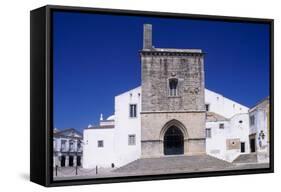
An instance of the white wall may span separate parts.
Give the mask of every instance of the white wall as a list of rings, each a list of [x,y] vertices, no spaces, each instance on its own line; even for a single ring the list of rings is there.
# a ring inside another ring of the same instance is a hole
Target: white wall
[[[249,108],[238,103],[232,100],[227,98],[220,94],[207,89],[205,89],[205,103],[209,105],[209,111],[221,115],[229,120],[222,122],[206,122],[206,128],[211,128],[212,138],[206,138],[206,152],[211,155],[225,160],[230,162],[240,155],[240,149],[235,149],[227,150],[226,141],[228,139],[240,139],[240,142],[245,142],[245,153],[249,153],[249,141],[248,137],[249,133],[249,117],[248,112]],[[219,129],[219,123],[225,123],[225,129]],[[240,120],[242,120],[242,124],[239,123]]]
[[[101,167],[111,167],[111,163],[115,163],[115,158],[114,153],[115,155],[114,146],[114,128],[93,128],[89,129],[84,129],[83,135],[84,133],[83,160],[83,168],[95,168],[96,166]],[[103,147],[98,147],[98,140],[103,140]]]
[[[231,162],[241,154],[240,149],[230,149],[232,150],[227,149],[226,140],[229,139],[240,139],[240,142],[245,142],[245,153],[242,154],[250,153],[249,152],[249,137],[248,139],[249,131],[249,115],[246,113],[242,114],[239,114],[235,115],[228,121],[207,122],[206,124],[206,128],[211,128],[211,138],[206,138],[206,150],[207,154],[211,155],[224,160]],[[220,123],[224,123],[225,125],[224,129],[220,129],[219,126]],[[242,120],[242,123],[238,122]]]
[[[121,166],[139,158],[141,154],[141,124],[140,118],[141,106],[141,86],[121,94],[115,97],[115,138],[114,143],[116,156],[117,160],[116,159],[117,166]],[[133,118],[129,117],[129,104],[137,104],[137,117]],[[128,145],[128,135],[135,134],[136,136],[136,145]]]
[[[227,118],[230,118],[236,114],[243,113],[248,113],[249,108],[238,103],[225,97],[222,95],[214,92],[207,89],[205,89],[205,103],[208,104],[209,104],[209,110],[210,112],[214,112]]]
[[[244,142],[245,144],[245,153],[242,154],[246,154],[250,152],[249,141],[249,117],[248,113],[244,114],[238,114],[231,118],[230,122],[231,126],[231,130],[228,135],[229,138],[233,138],[238,137],[240,140],[240,142]],[[239,155],[243,153],[240,153],[240,149],[233,152],[232,160],[233,160]],[[239,123],[240,120],[242,120],[242,123]]]
[[[115,167],[119,167],[124,165],[139,158],[141,153],[140,135],[141,131],[140,124],[141,98],[141,87],[136,88],[121,94],[115,97],[115,109],[114,122],[110,120],[110,125],[114,124],[114,128],[98,128],[84,129],[84,139],[83,168],[93,168],[96,166],[107,167],[111,167],[111,163],[114,163]],[[137,117],[129,117],[129,104],[137,104]],[[128,140],[129,135],[135,135],[135,145],[129,145]],[[97,148],[97,140],[104,140],[104,148]],[[100,125],[105,125],[103,121]]]
[[[229,122],[227,121],[219,121],[217,122],[207,122],[206,124],[206,128],[211,129],[211,136],[210,138],[206,138],[206,153],[210,155],[214,156],[221,159],[226,159],[225,153],[226,151],[226,139],[225,135],[226,129],[229,129]],[[224,123],[225,128],[223,129],[219,129],[219,125],[220,123]]]

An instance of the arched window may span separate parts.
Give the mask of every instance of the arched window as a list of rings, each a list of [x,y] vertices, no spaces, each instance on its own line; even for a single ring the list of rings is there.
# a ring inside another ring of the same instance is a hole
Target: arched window
[[[169,95],[172,96],[177,96],[178,81],[176,78],[172,78],[174,79],[169,79]]]

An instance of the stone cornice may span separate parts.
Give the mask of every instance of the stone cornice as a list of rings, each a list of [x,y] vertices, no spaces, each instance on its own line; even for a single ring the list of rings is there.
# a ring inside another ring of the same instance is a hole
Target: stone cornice
[[[150,139],[146,140],[141,140],[142,143],[151,142],[164,142],[164,139]],[[201,138],[188,138],[182,139],[185,141],[192,141],[199,140],[203,140],[207,139],[203,137]]]
[[[191,51],[187,50],[177,49],[171,50],[167,49],[160,50],[154,49],[150,49],[148,50],[143,50],[139,51],[140,55],[145,56],[150,56],[148,55],[157,56],[202,56],[206,53],[200,52],[198,50],[198,52],[190,50]]]
[[[185,111],[143,111],[139,113],[142,114],[149,114],[164,113],[206,113],[206,111],[202,110],[187,110]]]

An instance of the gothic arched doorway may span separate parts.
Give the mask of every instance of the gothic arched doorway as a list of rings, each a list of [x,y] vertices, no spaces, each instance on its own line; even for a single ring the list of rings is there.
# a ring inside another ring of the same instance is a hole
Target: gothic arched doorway
[[[184,153],[184,137],[182,132],[179,128],[175,126],[170,126],[165,133],[164,138],[164,155],[179,155]]]

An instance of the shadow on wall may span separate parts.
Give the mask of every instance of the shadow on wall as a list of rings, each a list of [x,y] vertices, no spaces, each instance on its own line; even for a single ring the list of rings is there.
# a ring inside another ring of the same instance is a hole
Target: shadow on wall
[[[30,175],[27,173],[20,173],[20,175],[19,175],[21,179],[26,180],[28,180],[29,182],[30,178]]]

